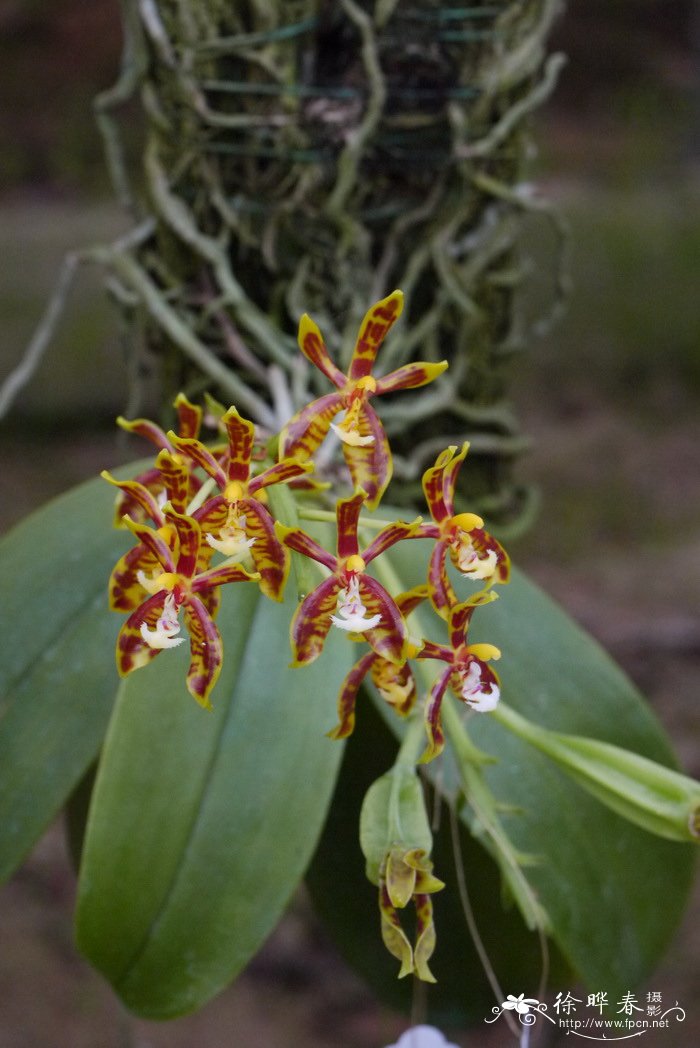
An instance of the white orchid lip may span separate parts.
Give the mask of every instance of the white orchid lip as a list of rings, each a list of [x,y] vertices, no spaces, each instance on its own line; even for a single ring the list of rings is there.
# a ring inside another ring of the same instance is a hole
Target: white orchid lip
[[[336,607],[337,615],[331,615],[331,620],[334,625],[343,630],[355,633],[360,633],[378,626],[382,620],[381,614],[377,614],[368,618],[367,610],[362,601],[359,591],[359,580],[357,576],[352,576],[347,588],[340,590]]]
[[[456,547],[457,566],[465,577],[483,580],[492,577],[497,569],[498,561],[497,553],[493,550],[489,550],[485,556],[480,556],[467,534],[462,531]]]
[[[357,429],[352,427],[344,428],[343,421],[340,424],[330,423],[330,427],[343,443],[352,446],[368,446],[374,443],[374,435],[370,435],[362,436]]]
[[[140,628],[141,635],[148,646],[155,650],[159,650],[176,647],[183,642],[185,638],[177,636],[181,628],[178,618],[178,613],[173,594],[168,594],[165,600],[162,614],[157,620],[155,629],[150,629],[146,623],[142,624]]]
[[[494,681],[484,682],[481,675],[481,666],[476,662],[472,662],[468,670],[463,673],[461,684],[461,696],[465,703],[478,712],[491,712],[497,705],[500,698],[500,690]]]

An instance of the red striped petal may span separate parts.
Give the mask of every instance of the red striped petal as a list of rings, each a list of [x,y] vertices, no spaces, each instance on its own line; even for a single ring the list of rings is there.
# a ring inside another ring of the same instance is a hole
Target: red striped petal
[[[429,510],[434,521],[439,525],[453,516],[452,500],[446,503],[443,482],[445,468],[452,459],[457,450],[457,446],[450,446],[438,456],[435,465],[424,472],[422,479],[423,490]]]
[[[336,508],[337,530],[337,550],[339,559],[343,560],[358,554],[359,547],[358,543],[357,530],[359,516],[365,501],[365,491],[361,491],[349,498],[338,500]]]
[[[362,553],[363,560],[368,564],[383,552],[401,540],[406,539],[427,537],[423,533],[420,521],[409,523],[398,521],[381,530],[369,546]]]
[[[299,666],[311,663],[320,655],[327,635],[331,626],[331,616],[336,608],[338,592],[341,588],[341,581],[334,576],[322,581],[304,600],[298,608],[292,620],[290,631],[291,644],[294,657],[293,665]]]
[[[284,428],[280,436],[280,456],[286,458],[308,459],[313,455],[328,434],[332,420],[345,406],[345,397],[340,392],[332,392],[312,401],[293,417]]]
[[[439,755],[444,747],[444,734],[441,722],[441,708],[444,695],[452,673],[451,665],[441,675],[432,687],[425,706],[424,720],[428,742],[427,746],[420,759],[420,763],[427,763]]]
[[[300,320],[298,336],[298,342],[304,356],[326,376],[339,389],[346,385],[347,379],[344,373],[334,364],[329,355],[319,328],[308,314],[304,314]]]
[[[129,514],[132,518],[140,521],[148,517],[158,526],[162,526],[164,519],[157,501],[153,493],[142,483],[137,480],[117,481],[108,471],[104,470],[100,475],[106,480],[120,490],[122,496],[119,500],[119,507],[122,511],[122,515],[129,512],[127,506],[132,505],[138,507],[136,516]]]
[[[219,462],[211,452],[198,440],[190,438],[180,438],[171,431],[168,435],[178,452],[184,455],[196,465],[202,468],[212,478],[222,490],[226,487],[227,477]]]
[[[223,417],[222,421],[225,425],[228,436],[229,448],[227,471],[229,480],[246,484],[250,474],[250,465],[253,453],[255,429],[253,423],[242,418],[234,407],[231,407]]]
[[[160,534],[147,525],[132,521],[125,517],[125,523],[129,529],[144,546],[151,552],[156,561],[158,561],[166,572],[176,572],[174,553]],[[179,541],[172,544],[177,548]]]
[[[375,394],[380,395],[400,390],[418,388],[432,382],[449,367],[447,360],[436,363],[426,362],[414,362],[406,365],[376,380],[376,387]]]
[[[350,471],[354,487],[363,489],[367,494],[367,508],[371,510],[375,509],[390,481],[393,470],[393,465],[390,446],[381,422],[371,405],[366,402],[361,406],[358,418],[358,430],[361,436],[373,435],[374,440],[372,444],[361,446],[342,444],[343,455]]]
[[[337,740],[345,738],[352,734],[355,723],[355,707],[357,695],[362,682],[375,661],[379,659],[375,652],[371,651],[366,654],[354,665],[345,678],[341,686],[337,704],[339,723],[333,730],[327,733],[329,737]]]
[[[264,506],[254,499],[246,498],[239,503],[240,510],[245,517],[245,530],[247,537],[255,539],[250,551],[256,570],[260,575],[259,587],[266,596],[276,600],[282,600],[284,589],[290,566],[290,554],[276,535],[274,520]]]
[[[125,676],[131,672],[149,663],[163,649],[153,649],[146,643],[141,633],[141,625],[146,624],[149,629],[154,629],[162,612],[167,593],[164,589],[150,597],[139,606],[124,623],[118,635],[116,649],[117,668],[121,676]]]
[[[219,676],[223,659],[223,647],[220,634],[207,609],[199,598],[190,594],[185,598],[184,609],[185,620],[190,637],[191,660],[187,675],[187,688],[196,701],[205,708],[211,708],[209,696]]]
[[[441,617],[446,618],[451,607],[457,603],[456,595],[447,574],[447,567],[446,562],[448,546],[444,540],[440,540],[436,543],[430,558],[428,572],[428,583],[430,600],[435,610]]]
[[[401,291],[397,290],[375,304],[366,312],[360,327],[349,370],[349,378],[354,381],[371,373],[378,351],[387,334],[402,312],[404,299]]]
[[[196,574],[198,558],[201,542],[201,531],[200,526],[194,518],[186,515],[171,511],[167,513],[167,518],[176,526],[179,542],[179,552],[177,560],[177,573],[186,578],[191,578]]]
[[[172,451],[172,447],[165,433],[161,428],[153,422],[147,419],[141,418],[129,421],[120,416],[116,420],[117,424],[125,431],[142,437],[148,440],[158,448],[166,448]]]
[[[164,448],[159,454],[156,460],[156,464],[162,475],[169,501],[175,512],[184,513],[192,496],[201,484],[192,474],[187,461],[180,455],[174,455]]]
[[[197,438],[199,435],[203,413],[201,408],[191,403],[183,393],[179,393],[174,402],[178,418],[178,432],[179,436],[187,438]]]
[[[111,574],[108,586],[110,609],[121,612],[133,612],[144,600],[146,593],[137,576],[140,571],[149,577],[162,571],[162,567],[149,548],[140,544],[130,550],[119,559]]]
[[[251,480],[248,486],[248,490],[251,495],[262,488],[279,483],[284,483],[309,473],[313,472],[313,464],[295,459],[286,458],[265,470]]]
[[[276,521],[275,528],[277,536],[287,547],[324,565],[335,573],[338,568],[338,559],[322,547],[310,536],[301,529],[297,528],[289,528]]]
[[[380,625],[366,631],[363,635],[374,651],[395,665],[404,665],[408,656],[408,640],[405,623],[400,611],[393,599],[376,579],[363,573],[359,577],[359,591],[368,616],[381,615]]]
[[[449,459],[444,463],[443,474],[443,492],[444,502],[452,514],[454,510],[454,499],[457,477],[461,467],[470,447],[469,442],[464,442],[458,453],[451,455]]]
[[[449,627],[450,643],[453,649],[457,649],[465,640],[471,618],[476,608],[490,603],[497,598],[497,594],[485,588],[471,597],[466,601],[457,604],[450,609],[449,616]]]

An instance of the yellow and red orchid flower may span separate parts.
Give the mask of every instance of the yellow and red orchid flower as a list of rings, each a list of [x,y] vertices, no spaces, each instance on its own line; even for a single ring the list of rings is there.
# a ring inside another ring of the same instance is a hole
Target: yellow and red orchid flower
[[[145,418],[140,418],[130,421],[120,416],[116,420],[119,426],[127,432],[143,437],[158,448],[169,452],[175,457],[175,449],[163,429],[155,423]],[[177,413],[179,436],[187,438],[195,438],[199,436],[202,420],[202,409],[189,401],[181,392],[173,402]],[[146,520],[141,500],[132,498],[127,489],[123,489],[121,497],[117,501],[115,512],[115,525],[119,527],[123,526],[123,517],[127,515],[134,520]],[[159,497],[168,490],[162,470],[157,463],[154,467],[137,476],[135,480]],[[180,511],[183,512],[186,505],[200,487],[200,482],[192,472],[187,470],[184,503]],[[173,501],[169,491],[168,500]]]
[[[338,698],[338,725],[327,735],[334,739],[344,739],[353,733],[355,722],[355,708],[358,691],[368,673],[381,696],[401,717],[406,717],[414,707],[417,691],[413,673],[408,662],[398,666],[371,649],[351,669],[342,683]],[[405,619],[428,595],[427,586],[419,586],[396,597],[396,604]],[[408,657],[414,657],[420,647],[413,645]]]
[[[455,695],[471,709],[481,712],[489,712],[495,708],[500,698],[500,680],[488,664],[492,660],[498,660],[502,654],[497,647],[488,643],[467,644],[467,634],[470,621],[475,609],[496,599],[497,594],[492,591],[482,590],[469,599],[450,608],[448,618],[449,646],[425,640],[415,658],[438,660],[447,663],[446,668],[433,685],[426,702],[424,718],[428,744],[420,761],[427,762],[439,755],[444,745],[444,735],[441,723],[441,707],[446,690],[449,685]]]
[[[433,866],[423,849],[417,848],[408,849],[401,845],[396,845],[389,851],[380,869],[379,898],[382,939],[389,952],[401,962],[399,979],[413,973],[424,982],[436,982],[428,965],[436,944],[431,895],[445,887],[444,883],[432,874]],[[416,912],[415,929],[416,937],[414,947],[409,941],[401,925],[397,910],[405,908],[413,900]]]
[[[355,488],[366,491],[368,509],[375,509],[391,478],[393,468],[390,448],[382,423],[369,402],[370,398],[399,390],[420,387],[432,381],[448,367],[446,360],[438,363],[416,362],[403,366],[381,378],[374,378],[371,373],[377,353],[384,339],[403,309],[403,293],[397,290],[371,307],[363,319],[347,374],[343,373],[331,359],[318,326],[306,313],[301,317],[298,340],[303,355],[330,380],[337,389],[313,401],[296,414],[286,425],[281,435],[280,446],[285,455],[306,458],[314,454],[332,428],[341,440],[343,453]],[[333,421],[341,411],[346,411],[343,420],[336,425]]]
[[[141,575],[149,576],[159,565],[150,548],[141,543],[126,552],[117,563],[110,578],[109,597],[111,609],[122,612],[131,612],[142,602],[144,589],[140,581]],[[120,490],[120,500],[125,500],[141,522],[150,519],[157,529],[160,536],[172,549],[176,534],[174,526],[166,519],[160,499],[148,488],[137,480],[118,481],[106,470],[100,475]],[[180,455],[174,455],[163,449],[155,460],[169,505],[176,513],[184,514],[188,504],[190,469]],[[207,558],[200,555],[200,568],[205,567]]]
[[[126,525],[150,554],[157,567],[151,576],[139,571],[139,584],[150,595],[137,606],[122,627],[117,640],[117,666],[122,677],[148,663],[164,649],[181,644],[179,614],[182,609],[190,640],[191,661],[187,676],[187,688],[199,704],[210,708],[209,695],[220,673],[223,651],[221,637],[213,619],[219,605],[219,586],[230,582],[257,581],[258,576],[250,574],[238,564],[224,564],[199,572],[198,567],[203,532],[194,517],[178,513],[166,506],[163,511],[169,529],[166,536],[147,525],[125,518]],[[116,578],[112,586],[120,584]]]
[[[289,569],[289,554],[276,536],[272,516],[263,504],[264,489],[274,484],[288,482],[313,470],[311,463],[285,458],[251,478],[251,468],[255,439],[254,424],[242,418],[233,406],[220,419],[228,436],[228,447],[220,460],[197,439],[179,437],[172,433],[167,434],[176,450],[202,469],[215,481],[220,493],[207,501],[197,517],[209,546],[229,557],[245,557],[249,552],[260,578],[260,588],[265,595],[280,601]]]
[[[331,572],[300,604],[291,622],[291,642],[295,667],[311,663],[320,655],[331,625],[366,639],[374,652],[398,667],[405,663],[409,650],[409,642],[403,617],[395,601],[378,581],[364,571],[370,562],[401,539],[413,536],[420,523],[395,522],[383,528],[365,550],[360,553],[357,532],[359,514],[366,501],[366,493],[360,490],[351,497],[339,500],[336,508],[337,530],[337,555],[331,554],[300,528],[289,528],[277,522],[276,531],[281,541],[291,549],[324,565]]]
[[[459,452],[456,445],[450,446],[438,456],[435,465],[425,472],[422,479],[423,489],[433,522],[422,525],[421,535],[438,539],[431,556],[428,577],[431,601],[439,614],[446,618],[449,610],[458,601],[446,572],[446,559],[448,552],[452,562],[465,578],[486,582],[487,587],[495,583],[508,583],[510,576],[510,559],[501,544],[484,529],[484,520],[475,513],[454,513],[455,486],[460,467],[469,449],[469,443],[465,442]]]

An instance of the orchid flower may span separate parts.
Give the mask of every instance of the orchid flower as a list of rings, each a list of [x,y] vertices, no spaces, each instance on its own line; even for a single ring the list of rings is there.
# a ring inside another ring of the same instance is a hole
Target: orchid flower
[[[368,509],[375,509],[391,478],[393,468],[390,448],[382,423],[369,402],[370,398],[399,390],[420,387],[434,380],[448,366],[446,360],[438,363],[417,362],[406,365],[381,378],[374,378],[371,372],[378,351],[384,339],[403,309],[403,293],[395,291],[369,308],[362,322],[347,374],[343,373],[331,359],[318,326],[306,313],[301,317],[298,340],[303,355],[332,382],[337,391],[323,395],[307,405],[288,422],[281,435],[280,446],[284,455],[305,458],[312,456],[332,428],[341,441],[343,453],[355,488],[366,490]],[[343,410],[346,414],[338,424],[333,421]]]
[[[167,496],[167,504],[177,513],[184,513],[188,502],[190,487],[190,471],[180,455],[172,454],[167,450],[162,450],[156,460],[156,467],[161,479],[156,488],[163,488],[160,496],[137,480],[118,481],[106,470],[101,473],[102,477],[119,489],[118,505],[128,505],[131,519],[142,522],[148,519],[155,525],[161,538],[173,550],[177,534],[173,524],[167,519],[163,509],[163,496]],[[144,576],[148,576],[158,568],[158,561],[149,547],[140,542],[120,558],[111,575],[109,586],[110,609],[123,612],[131,612],[142,603],[144,590],[140,580]],[[208,559],[204,551],[200,551],[199,568],[205,567]]]
[[[407,849],[398,844],[389,851],[380,870],[379,896],[382,938],[386,947],[401,963],[399,978],[414,973],[421,981],[432,982],[436,981],[427,963],[435,950],[436,939],[433,921],[431,895],[444,887],[444,883],[432,874],[432,864],[428,859],[425,851],[419,848]],[[401,925],[397,910],[406,907],[412,900],[416,911],[416,934],[415,945],[411,945]]]
[[[425,725],[428,738],[428,746],[420,761],[426,762],[433,759],[443,750],[444,736],[441,724],[441,707],[446,689],[450,686],[454,694],[471,709],[481,712],[489,712],[495,708],[500,698],[500,683],[496,674],[487,663],[500,658],[500,650],[492,644],[484,643],[467,644],[467,633],[470,621],[475,609],[495,599],[497,594],[491,591],[482,591],[469,599],[450,608],[448,618],[449,646],[426,640],[416,657],[420,659],[433,659],[445,662],[447,666],[433,686],[427,700],[425,711]]]
[[[117,666],[122,677],[148,663],[164,649],[177,646],[184,638],[180,638],[179,611],[183,611],[190,638],[191,661],[187,676],[187,689],[203,707],[210,707],[209,695],[219,676],[223,654],[221,637],[213,619],[218,607],[220,586],[230,582],[258,580],[259,576],[250,574],[238,564],[225,564],[203,571],[197,571],[203,535],[199,523],[192,517],[181,514],[166,506],[163,511],[168,525],[173,526],[165,538],[158,530],[125,517],[125,524],[151,554],[158,569],[150,576],[140,572],[139,581],[149,596],[138,605],[122,627],[117,640]],[[113,574],[112,588],[117,588],[120,582]]]
[[[193,438],[182,438],[172,433],[168,435],[177,451],[199,466],[215,481],[221,493],[207,501],[197,518],[202,526],[207,544],[228,557],[244,558],[249,552],[260,578],[260,588],[265,595],[280,601],[289,569],[289,556],[275,534],[273,518],[263,503],[264,489],[274,484],[287,482],[311,471],[312,464],[287,457],[251,478],[251,469],[254,445],[254,426],[231,407],[221,419],[228,436],[228,448],[220,462],[201,442]]]
[[[327,735],[334,739],[342,739],[352,734],[355,723],[355,707],[358,691],[368,673],[382,698],[402,717],[406,717],[414,707],[416,696],[416,685],[412,670],[407,662],[398,666],[371,649],[353,666],[343,681],[338,698],[338,710],[339,724]],[[427,586],[419,586],[396,597],[396,604],[404,619],[428,594]],[[411,644],[408,654],[409,658],[416,655],[420,647]]]
[[[173,457],[177,454],[171,441],[162,428],[152,421],[142,418],[129,421],[119,415],[116,421],[119,426],[127,432],[143,437],[158,448],[169,452]],[[202,409],[191,403],[181,392],[174,401],[178,419],[178,432],[181,437],[188,438],[198,437],[202,421]],[[133,500],[125,488],[121,497],[117,502],[115,513],[115,525],[122,528],[124,515],[128,515],[132,519],[142,521],[146,519],[142,512],[142,506],[138,499]],[[165,479],[162,471],[156,462],[156,466],[138,475],[135,480],[157,496],[161,496],[166,489]],[[198,479],[189,468],[186,477],[186,493],[185,504],[178,510],[183,512],[187,503],[194,495],[201,485]],[[175,504],[169,493],[167,498]]]
[[[439,455],[434,466],[425,472],[422,479],[424,492],[433,522],[422,525],[421,534],[438,540],[431,556],[429,568],[429,583],[431,600],[437,612],[447,618],[448,609],[458,601],[446,573],[446,559],[448,552],[454,565],[464,577],[491,585],[496,582],[507,583],[510,576],[510,563],[508,555],[499,542],[484,530],[484,520],[475,513],[454,513],[455,484],[460,468],[470,446],[465,441],[460,452],[453,444]]]
[[[295,667],[311,663],[320,655],[327,635],[332,625],[355,635],[363,635],[375,652],[398,667],[405,663],[410,647],[402,614],[396,603],[380,583],[364,571],[370,562],[401,539],[413,536],[420,523],[395,522],[382,529],[367,548],[360,554],[357,529],[360,512],[366,501],[366,492],[358,491],[354,496],[338,501],[336,510],[337,528],[337,556],[326,550],[300,528],[289,528],[279,523],[275,525],[277,534],[285,546],[324,565],[330,573],[302,602],[294,615],[291,626],[291,642]]]

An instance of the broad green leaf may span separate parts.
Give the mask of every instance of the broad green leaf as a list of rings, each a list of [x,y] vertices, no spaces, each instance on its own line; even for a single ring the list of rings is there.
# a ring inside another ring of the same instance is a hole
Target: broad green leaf
[[[518,812],[503,815],[503,825],[518,851],[541,856],[541,861],[522,869],[551,919],[554,940],[585,981],[615,994],[649,976],[671,937],[683,911],[694,868],[694,847],[662,839],[637,827],[606,808],[545,757],[509,731],[494,716],[476,714],[468,720],[470,736],[480,749],[499,758],[482,772],[498,802]],[[597,643],[523,575],[515,571],[512,582],[500,590],[500,599],[475,614],[469,640],[495,643],[504,653],[499,665],[503,700],[530,720],[556,731],[583,735],[626,748],[670,767],[677,763],[665,734],[634,686]],[[389,553],[391,563],[405,589],[423,580],[420,559],[407,543]]]
[[[10,875],[52,820],[99,750],[113,703],[118,680],[114,662],[114,643],[121,620],[107,607],[107,579],[112,566],[125,547],[125,537],[111,528],[114,492],[98,478],[47,504],[13,529],[0,543],[0,575],[4,595],[0,644],[0,880]]]
[[[83,853],[77,912],[78,946],[105,975],[130,1009],[143,1016],[164,1019],[196,1009],[231,981],[257,950],[279,918],[306,867],[318,839],[336,777],[343,746],[324,737],[334,722],[336,693],[356,649],[345,637],[330,637],[321,658],[309,668],[290,670],[288,633],[294,595],[282,606],[261,597],[252,583],[224,587],[218,623],[226,648],[222,673],[213,695],[214,711],[202,711],[184,691],[187,654],[180,648],[160,654],[150,665],[130,676],[121,688],[94,789]]]

